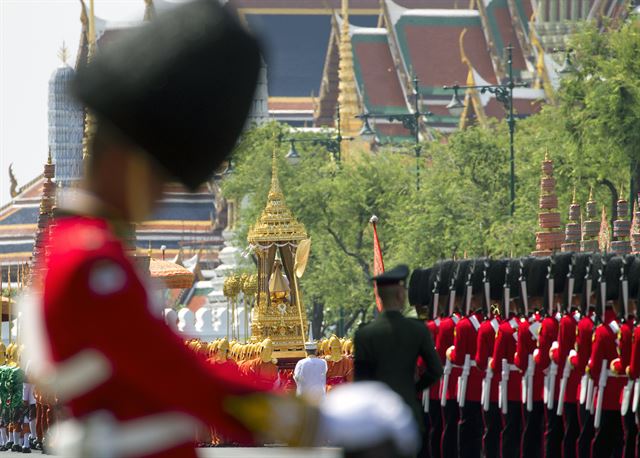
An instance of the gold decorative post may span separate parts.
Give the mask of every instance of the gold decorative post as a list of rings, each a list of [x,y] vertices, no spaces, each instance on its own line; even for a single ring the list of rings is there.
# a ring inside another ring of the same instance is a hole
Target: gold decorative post
[[[83,140],[83,160],[86,162],[90,155],[90,146],[93,140],[93,137],[95,133],[95,120],[93,114],[87,109],[85,109],[85,122]],[[87,39],[88,45],[87,60],[87,64],[90,63],[96,51],[96,40],[95,17],[94,0],[89,0],[90,8],[88,19],[88,26]]]
[[[8,301],[8,319],[9,337],[9,341],[11,344],[12,340],[12,311],[11,288],[11,267],[9,264],[8,269],[8,291],[7,295]]]
[[[342,0],[342,23],[340,35],[339,54],[339,68],[338,72],[339,80],[339,94],[338,98],[340,113],[340,124],[341,134],[346,137],[357,137],[362,127],[362,122],[356,117],[360,112],[353,60],[353,50],[349,31],[350,27],[349,22],[349,4],[348,0]],[[348,151],[350,141],[343,144],[343,149]]]
[[[301,295],[295,291],[295,259],[298,243],[308,238],[304,225],[297,221],[285,202],[278,178],[276,154],[275,149],[272,158],[272,178],[266,205],[260,217],[250,229],[248,235],[248,241],[258,261],[257,296],[251,328],[251,342],[258,342],[270,337],[276,351],[281,352],[301,351],[303,346],[302,338],[307,322]]]

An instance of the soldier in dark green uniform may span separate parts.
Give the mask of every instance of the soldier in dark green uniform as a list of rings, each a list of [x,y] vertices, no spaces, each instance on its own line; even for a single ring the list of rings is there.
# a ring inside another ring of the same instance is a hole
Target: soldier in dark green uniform
[[[407,266],[401,265],[372,279],[376,283],[383,306],[383,311],[376,319],[358,330],[354,338],[355,355],[354,362],[355,380],[374,380],[383,382],[402,397],[411,408],[420,430],[424,431],[423,417],[417,394],[438,380],[443,375],[443,369],[430,332],[421,320],[404,317],[402,313],[406,302],[406,280],[410,271]],[[416,364],[419,356],[423,359],[426,369],[420,378],[416,379]]]

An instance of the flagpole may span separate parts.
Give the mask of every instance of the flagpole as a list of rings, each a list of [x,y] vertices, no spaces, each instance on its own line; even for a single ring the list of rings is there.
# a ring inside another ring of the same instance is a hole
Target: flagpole
[[[374,265],[374,277],[384,272],[384,264],[377,231],[378,216],[372,215],[369,221],[372,226],[373,232]],[[374,283],[374,294],[376,302],[376,308],[377,312],[382,312],[382,303],[378,295],[377,291],[377,287]],[[375,310],[374,313],[375,316]]]

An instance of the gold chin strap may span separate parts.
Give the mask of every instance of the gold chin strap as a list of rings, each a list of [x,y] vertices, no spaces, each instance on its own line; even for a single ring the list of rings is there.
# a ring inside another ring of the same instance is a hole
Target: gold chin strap
[[[151,173],[151,165],[142,152],[137,152],[130,155],[126,166],[126,187],[125,191],[129,217],[132,222],[139,222],[144,220],[151,212],[153,201],[152,203],[150,195]]]

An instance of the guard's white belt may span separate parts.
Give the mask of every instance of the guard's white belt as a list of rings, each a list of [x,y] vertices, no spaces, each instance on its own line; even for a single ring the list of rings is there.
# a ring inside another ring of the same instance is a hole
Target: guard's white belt
[[[50,433],[51,440],[50,444],[53,448],[54,454],[72,458],[125,458],[155,454],[192,441],[197,428],[201,425],[195,418],[185,414],[176,412],[169,412],[121,422],[117,421],[112,414],[106,411],[100,411],[79,419],[74,419],[63,421],[54,427],[55,432]]]

